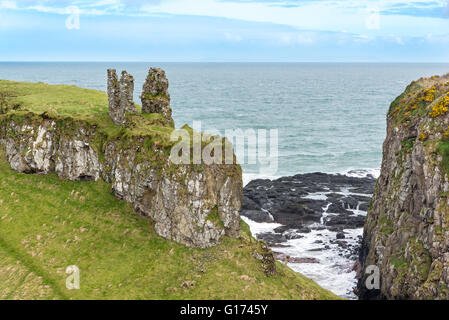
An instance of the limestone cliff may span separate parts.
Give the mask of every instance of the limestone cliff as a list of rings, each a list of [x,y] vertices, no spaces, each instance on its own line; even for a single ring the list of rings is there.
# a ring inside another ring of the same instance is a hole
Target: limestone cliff
[[[406,89],[391,105],[387,119],[387,136],[383,146],[383,157],[381,175],[377,182],[365,225],[363,244],[360,256],[362,267],[362,276],[359,282],[358,291],[362,299],[378,298],[387,299],[449,299],[449,120],[449,75],[441,77],[424,78],[410,84]],[[373,269],[368,266],[378,266],[380,273],[380,290],[368,290],[366,283]]]
[[[131,203],[138,213],[154,220],[156,232],[161,236],[192,247],[209,247],[218,243],[223,236],[237,237],[240,229],[240,218],[238,213],[241,204],[242,192],[241,169],[239,165],[175,165],[169,159],[171,143],[169,137],[174,128],[157,114],[146,115],[122,114],[126,127],[114,124],[107,111],[108,102],[105,93],[65,86],[50,86],[43,84],[7,83],[18,95],[21,106],[20,110],[14,110],[0,116],[0,144],[5,147],[8,161],[13,169],[20,172],[42,174],[56,173],[60,177],[77,181],[87,181],[102,179],[112,185],[113,193],[119,198]],[[67,100],[55,103],[47,97],[58,97],[64,89],[68,92]],[[77,108],[76,113],[72,111],[72,96],[76,97]],[[83,95],[88,95],[84,102]]]

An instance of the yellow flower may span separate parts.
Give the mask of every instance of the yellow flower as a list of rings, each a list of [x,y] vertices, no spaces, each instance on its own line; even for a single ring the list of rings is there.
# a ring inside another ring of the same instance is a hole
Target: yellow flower
[[[447,95],[446,95],[435,105],[429,115],[433,118],[435,118],[441,115],[446,113],[449,109],[449,96]]]

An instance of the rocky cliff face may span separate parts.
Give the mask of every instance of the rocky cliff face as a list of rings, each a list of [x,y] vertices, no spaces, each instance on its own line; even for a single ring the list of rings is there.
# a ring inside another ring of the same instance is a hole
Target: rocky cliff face
[[[362,266],[362,276],[359,282],[358,291],[362,299],[378,298],[389,299],[449,299],[449,112],[449,75],[418,80],[409,85],[403,94],[392,103],[387,120],[387,137],[384,143],[381,175],[377,183],[365,226],[363,244],[360,259]],[[371,266],[378,267],[380,272],[380,288],[369,290],[365,284],[373,270]]]
[[[128,114],[122,112],[118,118],[112,116],[114,123],[126,123],[126,127],[113,125],[110,118],[101,123],[61,116],[28,112],[25,105],[22,110],[5,114],[0,117],[0,145],[5,147],[8,162],[14,170],[25,173],[45,174],[54,173],[61,177],[75,181],[94,181],[101,179],[111,184],[114,194],[119,198],[131,203],[138,213],[154,220],[156,232],[161,236],[189,246],[204,248],[217,244],[223,236],[238,237],[240,228],[240,219],[239,212],[242,196],[242,184],[241,169],[239,165],[175,165],[170,160],[170,146],[161,144],[174,128],[158,123],[153,127],[145,121],[150,121],[142,115]],[[131,106],[132,100],[126,94],[124,99],[112,100],[114,109],[126,110],[123,108],[114,108],[122,102]],[[122,89],[113,92],[132,92],[131,86],[120,85]],[[122,83],[127,82],[128,76],[124,74]],[[108,131],[117,132],[108,136]]]

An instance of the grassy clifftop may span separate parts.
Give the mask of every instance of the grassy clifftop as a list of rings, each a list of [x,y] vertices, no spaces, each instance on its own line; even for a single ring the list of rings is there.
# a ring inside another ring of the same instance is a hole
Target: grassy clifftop
[[[128,121],[126,128],[115,125],[108,114],[108,98],[106,93],[101,91],[86,89],[68,85],[50,85],[42,83],[17,82],[4,80],[0,80],[0,103],[4,105],[5,116],[19,118],[31,113],[36,115],[48,117],[61,121],[81,121],[94,127],[108,138],[113,139],[122,136],[139,136],[150,137],[161,147],[171,147],[170,136],[173,129],[170,123],[159,114],[127,115]]]
[[[391,104],[389,112],[393,124],[397,126],[406,126],[411,127],[419,123],[417,127],[419,134],[403,142],[404,149],[412,150],[416,139],[422,141],[427,148],[432,152],[439,154],[442,158],[440,165],[443,170],[449,173],[449,129],[445,120],[449,109],[449,74],[442,76],[434,76],[430,78],[422,78],[411,83],[401,95]]]
[[[338,299],[335,295],[321,288],[314,282],[278,263],[279,275],[267,277],[259,260],[253,257],[255,251],[260,251],[260,244],[251,237],[248,226],[243,223],[239,239],[225,238],[220,245],[207,249],[193,249],[159,237],[155,232],[151,220],[137,216],[129,203],[120,201],[112,194],[110,185],[104,182],[73,182],[59,178],[56,174],[42,175],[26,175],[12,171],[5,158],[4,151],[0,146],[0,299]],[[39,84],[0,81],[0,93],[8,93],[1,106],[8,112],[0,116],[0,123],[6,123],[10,117],[19,120],[24,117],[50,117],[59,121],[81,121],[99,130],[108,138],[118,138],[129,135],[150,136],[153,143],[169,146],[168,139],[172,128],[156,115],[130,117],[130,127],[122,128],[114,125],[107,115],[107,97],[105,93],[71,86],[51,86]],[[66,268],[72,265],[78,266],[81,272],[80,290],[67,290],[66,285]]]

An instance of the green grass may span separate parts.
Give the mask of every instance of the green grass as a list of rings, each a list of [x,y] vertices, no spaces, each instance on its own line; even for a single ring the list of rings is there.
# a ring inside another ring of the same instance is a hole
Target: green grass
[[[414,144],[416,140],[416,138],[411,138],[402,142],[401,141],[402,149],[403,149],[407,152],[411,152],[413,150]]]
[[[164,118],[161,114],[131,115],[127,115],[128,124],[125,128],[120,126],[115,125],[108,115],[108,102],[107,93],[100,91],[80,88],[75,86],[65,85],[50,85],[43,83],[15,82],[12,81],[0,80],[0,92],[13,92],[16,96],[8,99],[9,103],[20,106],[18,110],[10,110],[7,114],[0,117],[9,117],[22,118],[28,113],[45,116],[59,121],[82,121],[92,127],[96,128],[98,132],[103,134],[112,139],[120,137],[143,136],[151,137],[156,144],[160,146],[170,148],[173,144],[170,140],[170,135],[173,130],[173,124]],[[141,106],[137,106],[139,110]]]
[[[261,246],[249,234],[249,227],[243,223],[240,239],[226,238],[223,243],[213,248],[203,250],[189,248],[156,236],[151,220],[137,216],[129,204],[119,201],[111,194],[109,185],[103,182],[72,182],[61,179],[54,175],[28,175],[17,173],[11,170],[1,150],[0,162],[0,299],[336,299],[335,295],[321,288],[314,282],[278,263],[281,275],[267,278],[259,262],[251,256]],[[65,270],[69,265],[77,265],[81,271],[81,290],[67,290],[65,286],[66,277]],[[194,281],[194,286],[183,288],[182,283]],[[243,275],[248,276],[250,281],[241,279]]]
[[[249,227],[242,222],[241,239],[226,238],[219,246],[203,250],[190,248],[161,238],[154,231],[152,220],[137,216],[130,204],[118,200],[111,192],[111,186],[104,182],[71,182],[59,178],[54,174],[44,176],[19,174],[11,170],[4,156],[4,151],[0,149],[0,299],[338,299],[335,295],[321,288],[314,282],[278,263],[280,276],[268,277],[264,274],[260,261],[253,258],[254,251],[260,249],[260,244],[250,236]],[[7,113],[0,115],[0,123],[4,124],[11,120],[22,122],[42,121],[42,116],[56,120],[58,130],[65,130],[67,135],[81,126],[94,129],[96,136],[95,146],[99,152],[107,139],[117,139],[125,145],[131,141],[130,137],[143,137],[142,155],[151,155],[154,146],[163,147],[167,151],[173,143],[168,139],[174,127],[159,114],[138,115],[127,115],[129,125],[122,127],[114,125],[108,114],[107,95],[103,92],[62,85],[4,81],[0,80],[0,92],[14,92],[13,96],[7,99]],[[66,290],[66,268],[71,265],[79,266],[81,273],[81,290]],[[218,223],[216,212],[211,212],[209,219]],[[184,126],[193,136],[190,128]]]

